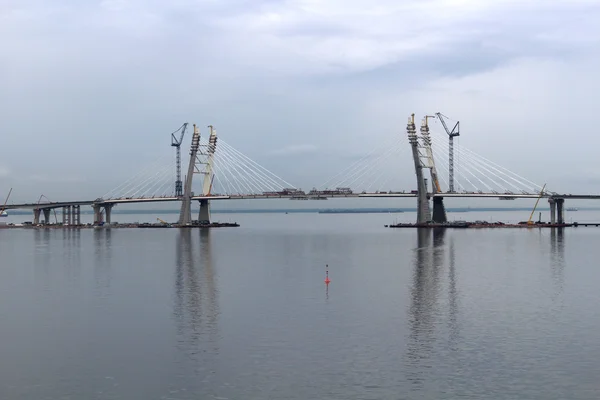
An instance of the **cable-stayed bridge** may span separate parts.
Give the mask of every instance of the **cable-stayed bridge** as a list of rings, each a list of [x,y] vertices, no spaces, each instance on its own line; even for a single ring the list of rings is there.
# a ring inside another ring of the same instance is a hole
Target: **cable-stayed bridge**
[[[95,223],[111,223],[111,209],[116,205],[133,203],[181,202],[179,225],[205,224],[210,222],[210,202],[219,200],[262,199],[322,200],[329,198],[382,198],[413,197],[417,199],[418,211],[417,222],[446,222],[443,198],[496,198],[510,200],[520,198],[549,198],[553,223],[558,213],[558,223],[563,221],[563,205],[565,199],[600,199],[600,195],[570,195],[556,193],[464,147],[454,145],[453,140],[458,134],[458,122],[451,131],[440,114],[425,116],[418,131],[413,114],[409,119],[405,133],[396,134],[324,182],[308,190],[302,190],[266,168],[217,136],[215,129],[210,125],[207,135],[202,135],[195,124],[188,155],[187,170],[182,181],[179,151],[187,123],[182,126],[181,139],[174,138],[172,145],[177,147],[177,158],[169,151],[154,162],[94,200],[53,202],[43,201],[20,204],[7,204],[4,209],[33,209],[35,224],[39,224],[43,214],[44,223],[49,223],[51,210],[62,208],[64,225],[79,225],[81,206],[93,206]],[[416,175],[416,184],[411,188],[401,188],[398,183],[398,176]],[[430,131],[431,120],[437,119],[447,132]],[[191,219],[191,204],[197,200],[200,204],[198,219]],[[432,200],[433,210],[429,207]]]

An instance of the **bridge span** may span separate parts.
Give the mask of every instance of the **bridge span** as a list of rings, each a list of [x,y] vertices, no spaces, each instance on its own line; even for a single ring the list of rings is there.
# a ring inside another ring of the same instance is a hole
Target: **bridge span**
[[[51,210],[62,209],[63,215],[63,223],[74,225],[80,222],[80,206],[90,206],[98,213],[105,213],[105,223],[111,223],[111,209],[117,205],[158,203],[182,201],[182,197],[166,196],[164,197],[138,198],[126,198],[104,199],[34,203],[9,204],[4,207],[9,210],[22,209],[32,210],[34,215],[34,224],[40,224],[40,218],[43,214],[45,223],[49,223]],[[572,194],[532,194],[482,193],[428,193],[427,197],[431,199],[436,198],[492,198],[509,200],[547,198],[551,207],[558,203],[561,207],[565,199],[600,200],[600,195]],[[311,201],[327,199],[352,199],[416,198],[419,194],[403,191],[397,192],[373,193],[356,193],[332,194],[313,196],[307,196],[303,199]],[[298,199],[297,195],[248,194],[240,195],[218,195],[192,196],[192,201],[243,200]],[[101,218],[97,218],[94,222],[98,222]]]
[[[396,138],[390,143],[384,143],[380,155],[373,159],[372,152],[323,184],[305,192],[274,174],[217,137],[215,128],[211,126],[206,138],[202,138],[196,124],[191,141],[189,162],[185,183],[181,181],[178,155],[176,169],[159,166],[154,170],[139,173],[99,198],[87,200],[6,204],[0,210],[28,209],[33,211],[34,224],[39,224],[42,214],[45,223],[49,223],[51,210],[62,209],[63,225],[79,225],[81,207],[93,207],[95,224],[111,223],[111,210],[115,205],[179,202],[181,207],[178,225],[183,226],[191,224],[191,203],[198,200],[200,207],[197,221],[210,222],[210,202],[225,200],[265,200],[270,199],[317,200],[345,198],[373,199],[390,198],[415,198],[417,202],[417,223],[422,224],[447,222],[444,199],[465,199],[472,198],[509,200],[546,198],[551,208],[551,222],[564,223],[563,205],[566,199],[600,200],[600,194],[561,194],[549,190],[469,150],[453,146],[452,138],[459,132],[448,132],[450,141],[447,146],[444,141],[448,136],[433,139],[435,135],[430,132],[430,116],[422,119],[419,133],[412,113],[406,128],[417,180],[417,190],[375,190],[384,187],[398,187],[404,184],[390,185],[381,178],[381,171],[376,171],[378,163],[386,157],[398,158],[396,146],[400,143]],[[201,190],[197,194],[192,191],[194,176],[201,176]],[[454,165],[454,150],[462,163]],[[447,179],[438,171],[449,171]],[[393,177],[401,169],[391,169]],[[448,159],[442,156],[449,151]]]

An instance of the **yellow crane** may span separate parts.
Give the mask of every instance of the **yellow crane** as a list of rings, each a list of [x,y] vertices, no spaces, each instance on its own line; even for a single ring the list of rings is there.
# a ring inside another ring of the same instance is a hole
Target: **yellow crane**
[[[543,197],[545,186],[546,188],[546,184],[545,183],[537,199],[533,209],[527,222],[527,225],[529,225],[533,224],[532,219],[539,202],[539,200]]]
[[[157,220],[162,223],[165,224],[167,224],[167,222],[157,217]]]

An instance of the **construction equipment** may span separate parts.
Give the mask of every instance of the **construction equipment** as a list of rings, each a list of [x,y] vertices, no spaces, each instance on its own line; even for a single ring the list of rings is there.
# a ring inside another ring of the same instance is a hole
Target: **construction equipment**
[[[452,130],[449,129],[443,117],[450,119],[446,116],[437,111],[436,115],[442,124],[445,130],[449,137],[449,192],[454,192],[454,161],[453,138],[461,135],[459,131],[460,130],[459,121],[457,121]]]
[[[544,193],[544,190],[546,186],[546,184],[543,185],[545,186],[543,186],[539,196],[537,199],[533,209],[527,222],[527,225],[531,225],[535,223],[532,221],[533,216],[538,205],[539,201],[542,197]]]
[[[2,207],[1,209],[0,207],[0,214],[2,214],[5,210],[6,205],[10,197],[12,191],[12,187],[9,191],[9,192]]]
[[[169,224],[167,222],[157,217],[157,220],[162,223],[165,224]]]
[[[181,177],[181,158],[180,147],[183,140],[184,136],[188,123],[186,121],[182,126],[172,133],[171,134],[171,146],[176,148],[176,171],[175,194],[176,197],[181,197],[183,194],[183,187]],[[177,132],[181,132],[179,139],[176,135],[175,135]]]

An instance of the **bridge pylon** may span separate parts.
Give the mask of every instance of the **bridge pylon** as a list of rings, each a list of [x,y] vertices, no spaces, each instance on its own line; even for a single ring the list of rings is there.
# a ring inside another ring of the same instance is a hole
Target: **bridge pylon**
[[[427,166],[430,170],[432,185],[432,193],[441,193],[442,191],[439,181],[434,159],[432,147],[432,142],[429,130],[428,121],[429,116],[425,116],[422,122],[420,130],[421,137],[426,154],[426,158]],[[436,197],[433,198],[433,210],[432,221],[436,223],[443,223],[447,222],[447,217],[443,199],[443,197]]]
[[[213,126],[209,126],[210,131],[208,141],[205,145],[200,143],[200,133],[198,128],[194,123],[194,131],[190,151],[190,160],[186,177],[179,220],[179,225],[188,225],[192,224],[191,211],[191,202],[194,195],[192,191],[193,178],[194,174],[200,174],[204,175],[202,189],[202,196],[210,196],[214,177],[213,165],[217,142],[217,138],[216,131]],[[198,220],[199,224],[206,224],[210,223],[210,203],[208,199],[201,199]]]
[[[421,148],[416,131],[414,112],[408,120],[407,129],[408,139],[412,149],[413,158],[414,162],[417,181],[417,224],[425,224],[431,221],[431,214],[429,206],[427,187],[426,178],[424,177],[423,170],[426,166],[423,162],[422,158],[426,157],[421,152]]]

